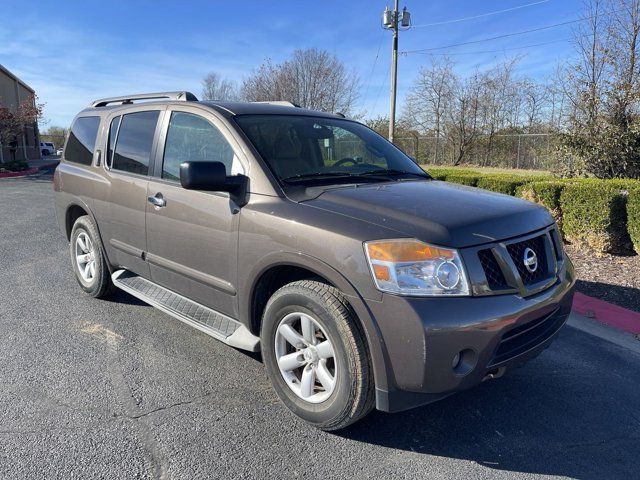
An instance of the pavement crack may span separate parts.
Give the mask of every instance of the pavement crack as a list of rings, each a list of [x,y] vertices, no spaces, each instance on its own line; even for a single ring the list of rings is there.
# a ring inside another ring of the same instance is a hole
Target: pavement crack
[[[134,415],[130,415],[126,414],[125,417],[132,419],[138,419],[163,411],[171,409],[176,407],[193,404],[194,403],[211,395],[211,391],[205,395],[199,396],[189,400],[177,402],[172,404],[155,408],[149,411]]]
[[[141,442],[151,458],[152,474],[155,479],[163,479],[168,478],[165,461],[159,451],[157,443],[152,434],[150,426],[148,425],[142,415],[136,416],[137,407],[133,393],[127,382],[119,360],[118,347],[106,350],[109,352],[107,366],[109,375],[115,392],[121,402],[124,412],[124,416],[133,420],[139,432]]]

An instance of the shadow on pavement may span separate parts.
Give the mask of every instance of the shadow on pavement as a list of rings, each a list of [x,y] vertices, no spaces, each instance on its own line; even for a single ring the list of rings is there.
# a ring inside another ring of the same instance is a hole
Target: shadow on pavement
[[[640,365],[640,356],[630,360],[624,356],[624,351],[566,326],[557,342],[538,358],[498,380],[485,383],[474,389],[454,395],[443,401],[398,414],[375,412],[364,420],[337,434],[350,439],[420,454],[468,460],[488,467],[505,471],[567,476],[581,479],[636,478],[640,463],[638,457],[640,438],[640,399],[637,393],[637,369]],[[586,351],[600,352],[600,359],[580,358]],[[585,352],[575,351],[575,343],[584,347]],[[607,366],[615,365],[616,371],[611,372]]]

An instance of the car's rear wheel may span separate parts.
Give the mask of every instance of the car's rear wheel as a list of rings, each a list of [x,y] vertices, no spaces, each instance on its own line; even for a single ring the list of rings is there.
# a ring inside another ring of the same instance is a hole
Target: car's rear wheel
[[[85,215],[78,218],[74,224],[71,235],[70,244],[70,256],[75,275],[79,285],[86,292],[94,297],[98,298],[106,296],[113,291],[113,287],[105,258],[96,228],[89,216]]]
[[[261,334],[262,353],[268,374],[276,392],[285,405],[295,414],[322,430],[335,430],[343,428],[363,417],[373,408],[374,384],[366,343],[355,316],[341,292],[332,286],[316,281],[305,280],[288,284],[273,294],[264,310]]]

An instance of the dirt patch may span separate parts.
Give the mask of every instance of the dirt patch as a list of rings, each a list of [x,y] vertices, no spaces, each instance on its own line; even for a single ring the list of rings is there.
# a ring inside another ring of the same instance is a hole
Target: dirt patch
[[[565,245],[565,249],[574,264],[578,276],[577,290],[589,296],[603,300],[634,311],[640,312],[640,256],[616,256],[604,254],[598,254],[598,256],[587,250],[573,245]]]

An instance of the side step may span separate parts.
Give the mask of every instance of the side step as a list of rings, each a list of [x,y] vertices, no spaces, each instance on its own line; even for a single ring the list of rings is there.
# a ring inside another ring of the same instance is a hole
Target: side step
[[[260,338],[254,335],[241,323],[225,315],[186,298],[133,273],[126,270],[118,270],[112,274],[112,280],[115,286],[187,324],[231,346],[241,349],[256,352],[260,350]]]

